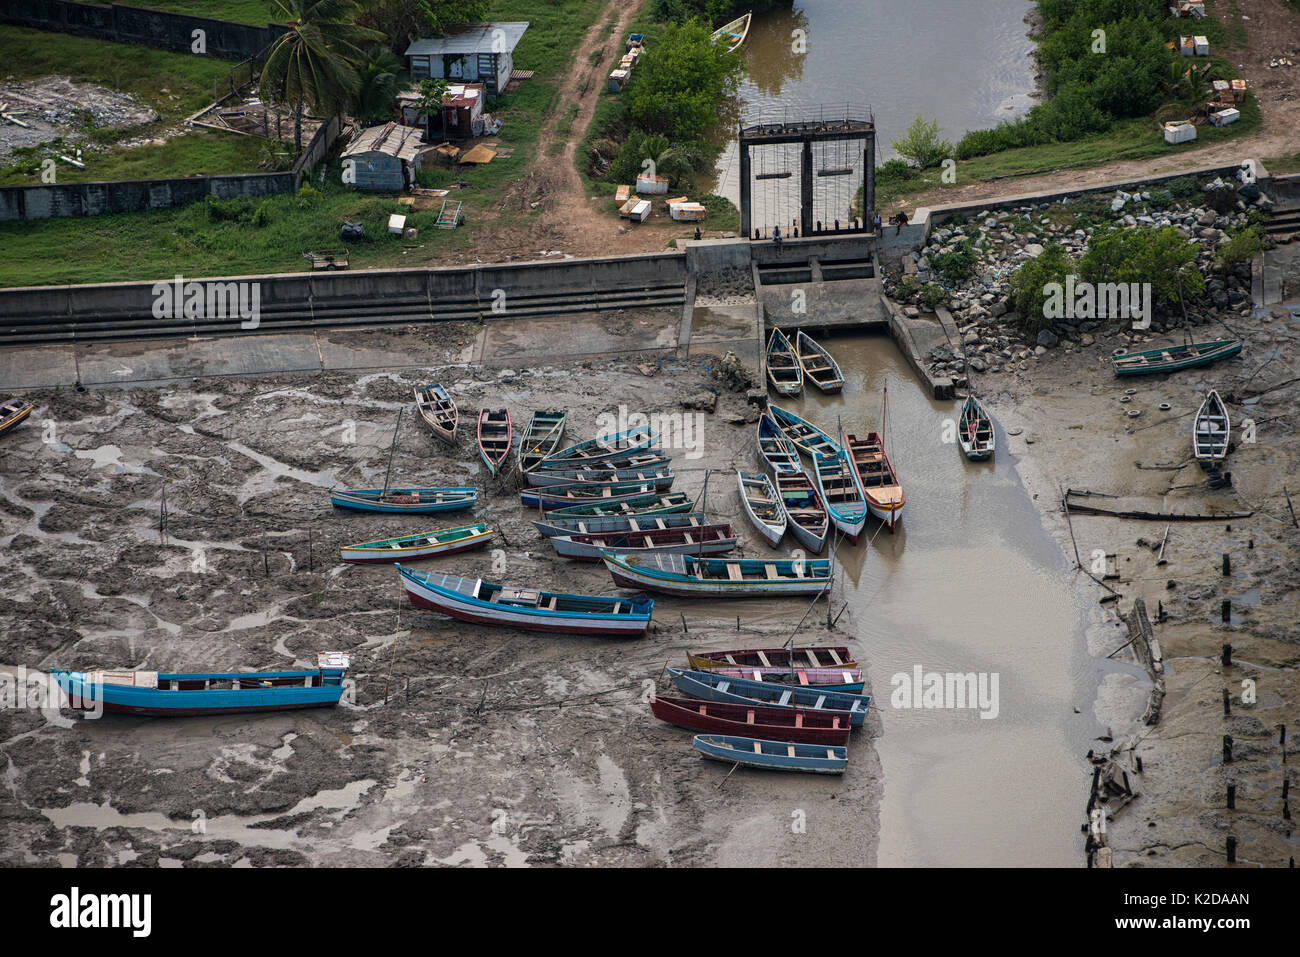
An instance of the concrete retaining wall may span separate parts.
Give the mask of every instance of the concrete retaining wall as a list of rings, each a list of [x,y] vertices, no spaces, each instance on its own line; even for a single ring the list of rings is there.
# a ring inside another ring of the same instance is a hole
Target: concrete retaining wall
[[[205,17],[157,11],[119,4],[102,5],[62,0],[0,0],[0,22],[115,41],[140,44],[187,53],[193,53],[194,30],[203,29],[207,56],[226,59],[241,60],[254,56],[285,30],[282,26],[272,25],[258,26]]]
[[[295,173],[224,175],[162,179],[0,187],[0,220],[31,220],[139,211],[182,205],[213,195],[223,198],[258,196],[292,191],[295,186]]]

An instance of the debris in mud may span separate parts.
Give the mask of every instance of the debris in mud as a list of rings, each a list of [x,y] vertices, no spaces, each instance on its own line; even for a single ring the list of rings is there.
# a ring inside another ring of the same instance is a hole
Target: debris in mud
[[[41,79],[7,83],[0,87],[0,103],[8,104],[4,110],[20,119],[26,126],[10,123],[0,124],[0,158],[9,155],[15,148],[32,147],[57,139],[77,140],[88,129],[104,130],[127,129],[157,122],[160,117],[153,109],[138,102],[134,96],[93,84],[77,82],[66,76],[53,75]]]

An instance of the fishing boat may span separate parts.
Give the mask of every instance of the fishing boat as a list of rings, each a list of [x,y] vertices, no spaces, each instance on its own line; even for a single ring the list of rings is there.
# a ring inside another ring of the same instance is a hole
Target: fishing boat
[[[13,397],[0,404],[0,436],[14,430],[20,424],[29,417],[34,408],[33,404],[15,397]]]
[[[414,387],[414,396],[419,413],[424,421],[437,437],[449,443],[455,443],[455,435],[458,425],[458,410],[456,404],[444,387],[439,384],[427,384]]]
[[[714,31],[710,39],[713,44],[722,43],[728,53],[735,51],[744,43],[752,21],[752,13],[747,13]]]
[[[675,476],[670,467],[662,466],[657,468],[635,469],[583,469],[544,471],[538,470],[527,475],[528,485],[535,488],[553,488],[565,486],[578,487],[585,485],[604,486],[629,483],[650,484],[658,491],[666,491],[672,486]]]
[[[864,440],[850,434],[846,436],[846,447],[853,464],[854,472],[870,513],[886,524],[892,532],[901,517],[906,500],[904,492],[885,448],[882,436],[874,432],[869,432]]]
[[[318,656],[318,669],[257,672],[162,673],[153,671],[100,670],[88,672],[52,669],[51,675],[68,699],[66,706],[79,710],[171,717],[274,711],[337,705],[344,689],[343,676],[350,663],[346,653],[323,653]]]
[[[668,673],[676,688],[685,694],[698,699],[742,704],[755,701],[780,707],[797,708],[819,711],[837,711],[847,714],[853,727],[862,727],[868,714],[871,700],[869,696],[724,677],[710,672],[668,668]]]
[[[512,429],[509,409],[490,410],[481,409],[479,414],[477,436],[481,459],[487,466],[491,475],[495,477],[499,472],[509,453],[512,442]]]
[[[695,501],[684,493],[676,492],[663,495],[645,495],[617,502],[601,501],[569,506],[548,512],[547,519],[584,517],[600,518],[611,517],[650,516],[695,512]]]
[[[846,646],[818,646],[796,647],[783,646],[778,648],[756,649],[739,649],[688,653],[688,663],[693,670],[707,671],[716,668],[753,667],[771,668],[797,666],[817,669],[826,668],[857,667],[853,654]]]
[[[693,739],[693,747],[706,758],[763,769],[830,774],[843,774],[847,766],[847,748],[756,739],[742,736],[700,734]]]
[[[604,460],[627,457],[648,451],[657,440],[655,433],[646,426],[585,441],[558,451],[546,458],[540,468],[571,468]]]
[[[746,598],[818,595],[829,590],[831,582],[830,560],[753,560],[718,558],[699,558],[683,555],[651,555],[630,557],[606,553],[602,559],[618,587],[656,592],[683,597]]]
[[[1193,436],[1194,457],[1203,469],[1211,469],[1222,463],[1225,459],[1229,449],[1230,431],[1230,418],[1227,410],[1217,391],[1211,390],[1200,407],[1195,420]]]
[[[597,518],[583,517],[559,518],[548,517],[543,521],[534,521],[533,525],[541,535],[548,538],[558,535],[591,534],[607,534],[629,532],[644,532],[675,528],[690,528],[709,524],[703,512],[654,515],[633,515]]]
[[[740,496],[745,512],[762,537],[771,547],[777,547],[784,535],[788,521],[778,495],[767,474],[748,474],[737,470],[737,477]]]
[[[1111,360],[1116,375],[1121,376],[1173,371],[1205,365],[1239,354],[1244,346],[1240,340],[1229,339],[1200,342],[1116,355]]]
[[[799,473],[802,469],[797,448],[776,423],[768,412],[764,411],[760,415],[757,427],[757,446],[759,454],[767,468],[774,475],[785,473]]]
[[[958,424],[958,441],[964,455],[971,461],[987,460],[993,456],[995,449],[995,435],[991,420],[975,395],[969,395],[963,405]]]
[[[766,353],[766,364],[767,376],[772,387],[780,396],[798,396],[803,390],[803,372],[794,350],[788,339],[778,328],[774,328],[768,343]]]
[[[331,489],[329,493],[332,504],[337,507],[366,511],[390,513],[428,513],[458,510],[473,507],[477,498],[477,489],[473,487],[451,487],[447,488],[408,488],[341,490]]]
[[[637,453],[624,455],[619,454],[609,458],[568,462],[552,460],[545,461],[535,470],[539,473],[544,474],[562,473],[566,474],[619,471],[662,467],[670,464],[672,457],[657,450],[648,450]]]
[[[802,546],[814,554],[820,554],[825,547],[829,535],[830,521],[826,508],[813,482],[803,470],[796,473],[778,473],[775,477],[776,488],[787,517],[789,531]]]
[[[817,455],[814,460],[817,489],[829,517],[837,530],[855,545],[865,525],[867,513],[867,504],[847,452],[841,448],[833,455]]]
[[[652,695],[650,701],[651,712],[659,720],[691,731],[729,735],[746,735],[768,739],[800,743],[843,746],[847,744],[852,729],[846,714],[750,704],[707,702],[694,699]]]
[[[479,579],[445,574],[419,573],[398,564],[397,568],[411,605],[435,610],[463,621],[533,631],[635,637],[647,632],[654,601],[646,597],[630,599],[566,594],[492,584]]]
[[[841,392],[844,385],[844,379],[839,366],[827,350],[801,330],[797,334],[795,344],[795,352],[805,379],[824,393],[833,394]]]
[[[787,684],[803,687],[814,687],[832,691],[858,694],[864,689],[861,669],[834,669],[780,668],[716,666],[707,670],[722,677],[742,679],[767,683]]]
[[[768,409],[773,420],[782,432],[799,451],[812,458],[819,454],[836,454],[841,447],[827,433],[790,411],[774,405],[769,405]]]
[[[521,472],[527,474],[540,467],[546,458],[557,450],[562,439],[567,419],[567,412],[558,410],[539,410],[532,413],[522,436],[517,452],[518,465]]]
[[[550,537],[549,541],[559,556],[576,560],[599,561],[605,551],[634,556],[646,554],[677,554],[708,555],[723,554],[734,550],[737,540],[730,524],[715,524],[636,532],[582,533]]]
[[[390,539],[343,546],[339,549],[341,561],[352,563],[388,563],[419,560],[441,555],[452,554],[483,546],[493,539],[494,533],[484,522],[471,525]]]
[[[606,483],[586,482],[535,488],[526,488],[520,492],[520,502],[524,507],[541,509],[547,511],[579,505],[597,503],[615,503],[654,495],[660,491],[655,482],[632,482]]]

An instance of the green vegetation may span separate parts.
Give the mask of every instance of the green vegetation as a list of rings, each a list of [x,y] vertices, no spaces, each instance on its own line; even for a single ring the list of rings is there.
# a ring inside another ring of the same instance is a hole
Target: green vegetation
[[[1050,298],[1049,287],[1053,284],[1064,286],[1069,275],[1090,283],[1152,283],[1152,301],[1157,304],[1177,303],[1183,296],[1201,294],[1205,288],[1204,277],[1196,265],[1198,246],[1191,242],[1175,227],[1098,230],[1092,238],[1085,253],[1074,261],[1061,244],[1049,244],[1042,254],[1022,265],[1010,279],[1010,297],[1019,315],[1022,329],[1031,335],[1050,326],[1053,321],[1044,315],[1044,307]]]
[[[734,19],[745,12],[762,13],[779,5],[782,0],[655,0],[654,13],[658,19],[665,22],[684,23],[692,19],[697,19],[716,28]]]
[[[161,11],[222,19],[262,26],[273,20],[271,0],[131,0],[134,5]],[[78,0],[83,2],[104,4],[105,0]]]
[[[1269,247],[1263,227],[1257,224],[1251,224],[1230,233],[1229,237],[1216,250],[1215,265],[1221,269],[1230,269],[1242,263],[1250,262],[1257,255]]]
[[[1188,60],[1167,46],[1184,28],[1179,21],[1166,17],[1166,0],[1039,0],[1038,6],[1045,25],[1038,39],[1037,60],[1044,74],[1048,100],[1032,108],[1023,118],[990,129],[968,132],[956,146],[957,159],[968,159],[1010,149],[1070,142],[1112,130],[1123,121],[1141,117],[1188,116],[1201,106],[1209,80],[1235,78],[1231,63],[1222,57]],[[1226,45],[1227,37],[1217,19],[1198,21],[1196,31],[1208,36],[1212,49]]]
[[[919,114],[909,127],[902,139],[891,142],[892,146],[901,156],[915,167],[922,170],[939,165],[953,154],[952,144],[941,137],[937,118],[928,123]]]
[[[978,253],[973,239],[967,238],[956,249],[949,252],[932,254],[929,258],[931,265],[947,283],[956,284],[971,278]]]

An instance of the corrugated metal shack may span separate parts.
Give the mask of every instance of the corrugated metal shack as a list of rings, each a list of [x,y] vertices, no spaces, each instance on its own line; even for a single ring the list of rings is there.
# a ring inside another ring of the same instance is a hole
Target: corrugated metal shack
[[[513,51],[529,26],[529,22],[494,22],[452,25],[444,37],[415,40],[406,51],[412,80],[417,83],[422,79],[441,78],[453,82],[482,82],[489,96],[497,96],[509,82],[513,68]]]
[[[390,123],[370,128],[357,135],[342,153],[343,160],[353,160],[354,185],[359,189],[383,191],[400,191],[414,184],[416,174],[420,169],[423,138],[418,128]]]

